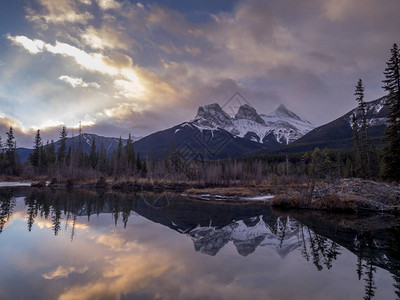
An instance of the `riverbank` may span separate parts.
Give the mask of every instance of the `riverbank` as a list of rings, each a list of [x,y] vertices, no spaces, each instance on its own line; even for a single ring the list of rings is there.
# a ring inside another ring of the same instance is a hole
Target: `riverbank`
[[[307,209],[333,211],[340,211],[356,213],[362,211],[377,211],[395,213],[400,213],[400,186],[357,178],[338,179],[336,183],[325,183],[319,184],[317,188],[313,191],[312,195],[307,195],[300,191],[278,195],[271,200],[271,206],[286,209]]]
[[[315,184],[315,188],[310,192],[310,183],[272,184],[265,183],[257,185],[212,186],[195,182],[175,181],[152,181],[140,178],[115,181],[101,177],[97,180],[87,180],[81,181],[70,179],[59,181],[55,179],[46,182],[44,178],[31,183],[31,187],[42,188],[49,187],[53,189],[99,189],[116,191],[126,193],[149,191],[159,192],[168,191],[180,193],[188,197],[201,200],[226,201],[268,201],[272,207],[283,209],[305,209],[356,213],[362,211],[370,211],[400,213],[400,185],[391,184],[356,178],[339,179],[334,182],[322,181]],[[12,178],[12,182],[4,183],[5,186],[28,185],[30,183]]]

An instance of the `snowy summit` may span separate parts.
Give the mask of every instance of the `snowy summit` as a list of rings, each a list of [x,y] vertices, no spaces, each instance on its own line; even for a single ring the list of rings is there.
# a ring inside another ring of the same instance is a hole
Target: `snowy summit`
[[[215,103],[199,107],[196,117],[190,123],[201,130],[216,130],[220,129],[225,130],[236,136],[244,138],[269,146],[276,146],[282,144],[288,144],[298,139],[315,128],[310,122],[301,118],[283,105],[281,105],[274,111],[268,114],[259,114],[256,109],[247,104],[240,106],[236,115],[232,118],[217,104]]]

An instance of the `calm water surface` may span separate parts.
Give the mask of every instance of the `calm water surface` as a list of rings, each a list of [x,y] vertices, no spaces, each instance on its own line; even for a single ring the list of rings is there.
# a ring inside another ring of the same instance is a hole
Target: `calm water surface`
[[[359,218],[312,212],[283,212],[272,210],[264,204],[237,205],[195,201],[170,193],[155,194],[149,193],[133,195],[85,191],[70,193],[63,191],[52,192],[26,188],[2,188],[0,194],[0,299],[268,299],[398,299],[400,295],[400,220],[390,216],[366,216]]]

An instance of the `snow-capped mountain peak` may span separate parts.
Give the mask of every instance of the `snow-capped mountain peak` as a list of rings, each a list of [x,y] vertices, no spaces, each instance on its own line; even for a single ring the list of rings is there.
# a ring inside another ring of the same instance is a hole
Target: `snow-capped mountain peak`
[[[268,115],[270,116],[274,116],[284,118],[289,118],[294,120],[309,122],[305,120],[303,120],[297,115],[293,112],[288,109],[285,105],[281,104],[277,109],[270,114]]]
[[[274,111],[267,115],[258,113],[256,109],[247,104],[241,106],[233,119],[217,104],[210,104],[199,108],[196,117],[190,123],[202,130],[205,129],[213,130],[222,129],[229,132],[233,135],[264,144],[266,146],[278,146],[281,144],[288,144],[299,138],[315,127],[309,122],[300,118],[299,116],[292,112],[283,105],[281,105]]]
[[[216,103],[207,105],[198,108],[197,114],[195,118],[192,122],[196,125],[210,129],[224,128],[232,126],[232,121],[229,115]]]
[[[301,118],[282,104],[278,108],[271,113],[267,115],[263,114],[261,116],[265,122],[267,126],[271,127],[274,133],[277,138],[278,142],[288,144],[296,140],[315,128],[310,122]]]
[[[245,104],[241,106],[240,107],[236,115],[235,114],[235,119],[244,119],[254,121],[260,124],[264,124],[265,126],[265,122],[264,121],[254,108],[248,105],[249,104]]]

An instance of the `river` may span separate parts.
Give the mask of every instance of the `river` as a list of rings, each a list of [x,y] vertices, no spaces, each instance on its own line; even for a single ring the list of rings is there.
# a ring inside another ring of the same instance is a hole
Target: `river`
[[[0,187],[0,299],[297,299],[395,299],[400,297],[400,219],[390,215],[341,215],[307,211],[280,211],[271,209],[267,203],[230,203],[188,199],[178,194],[166,192],[129,194],[91,191],[56,191],[32,189],[28,187]]]

